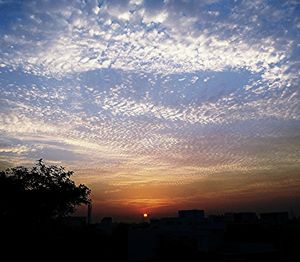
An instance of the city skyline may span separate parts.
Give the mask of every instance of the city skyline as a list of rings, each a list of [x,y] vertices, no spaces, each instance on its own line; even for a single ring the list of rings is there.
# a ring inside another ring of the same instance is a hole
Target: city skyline
[[[0,169],[20,165],[33,165],[35,160],[43,158],[46,163],[62,165],[75,172],[74,181],[88,185],[92,189],[93,213],[98,217],[109,215],[126,219],[146,213],[161,216],[174,213],[181,209],[201,208],[212,212],[228,210],[237,211],[292,210],[300,216],[300,136],[299,52],[300,4],[296,1],[230,1],[216,0],[194,1],[175,0],[51,1],[8,1],[0,1]]]

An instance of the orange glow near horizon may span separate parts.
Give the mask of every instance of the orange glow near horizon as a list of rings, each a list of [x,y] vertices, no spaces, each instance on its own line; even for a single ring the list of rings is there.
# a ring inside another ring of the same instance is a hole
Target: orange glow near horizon
[[[144,175],[137,178],[141,180],[135,180],[131,177],[137,175],[133,169],[133,175],[127,174],[124,178],[120,175],[98,176],[81,169],[74,177],[77,184],[83,183],[90,187],[92,191],[93,207],[93,215],[96,219],[100,219],[108,214],[118,220],[138,221],[152,217],[176,216],[178,210],[185,209],[204,209],[207,213],[222,212],[226,212],[229,210],[238,210],[267,211],[271,210],[284,209],[287,204],[297,206],[295,197],[299,196],[300,192],[300,179],[296,176],[298,173],[285,170],[259,172],[251,169],[251,176],[245,171],[232,168],[231,172],[227,171],[226,175],[222,174],[196,176],[192,176],[188,179],[170,175],[162,171],[159,175],[154,171],[150,174],[140,172]],[[179,173],[178,168],[173,168],[172,173]],[[286,184],[281,183],[284,172]],[[166,179],[175,179],[167,183]],[[292,182],[295,186],[290,186]],[[120,183],[125,180],[124,184]],[[154,181],[150,181],[151,177]],[[101,179],[101,183],[97,181]]]

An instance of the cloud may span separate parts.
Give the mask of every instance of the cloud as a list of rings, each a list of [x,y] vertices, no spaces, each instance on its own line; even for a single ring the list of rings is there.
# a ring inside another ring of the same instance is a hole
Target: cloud
[[[3,153],[10,153],[20,155],[23,153],[28,152],[30,149],[27,147],[23,145],[16,145],[18,146],[8,147],[0,147],[0,154]]]
[[[288,38],[282,44],[278,45],[280,41],[272,36],[254,39],[247,37],[241,32],[240,19],[244,17],[238,11],[234,11],[229,24],[216,20],[210,21],[211,25],[203,21],[200,14],[208,12],[209,6],[216,4],[214,0],[201,3],[197,1],[154,1],[140,3],[129,1],[106,1],[102,4],[92,1],[88,3],[71,3],[62,1],[62,3],[34,2],[24,4],[29,13],[20,15],[20,20],[13,21],[10,30],[5,34],[1,43],[2,51],[1,63],[15,68],[21,66],[24,70],[37,74],[56,76],[98,69],[107,68],[153,72],[159,72],[164,74],[201,71],[223,71],[229,69],[246,69],[252,72],[272,74],[274,65],[286,61],[290,54],[293,40]],[[188,23],[191,18],[190,34],[183,33],[187,28],[180,29],[181,25]],[[245,12],[252,11],[253,7],[243,3],[241,7]],[[225,27],[230,28],[230,33],[223,35]],[[203,30],[199,24],[204,23],[207,27]],[[18,35],[21,28],[24,34]]]
[[[219,196],[249,195],[249,191],[267,187],[271,170],[280,170],[280,178],[287,171],[292,181],[299,169],[299,61],[297,32],[299,23],[297,2],[274,3],[262,1],[191,1],[169,0],[165,1],[116,0],[112,1],[30,1],[1,3],[0,48],[0,151],[1,165],[27,164],[42,156],[52,163],[63,164],[79,172],[78,180],[96,184],[101,182],[101,188],[107,188],[107,195],[100,194],[100,201],[104,201],[115,192],[127,200],[127,205],[136,207],[143,204],[153,207],[167,204],[173,187],[179,187],[194,194],[189,198],[177,189],[178,197],[174,202],[193,203],[200,199],[200,193],[192,184],[211,182],[210,189],[217,183],[223,190]],[[250,179],[250,174],[262,175],[262,180],[236,192],[219,177],[223,175],[228,177],[233,186],[243,186],[235,183],[235,174],[242,182],[244,176]],[[142,188],[153,185],[143,196]],[[129,193],[131,187],[138,197]],[[161,195],[156,199],[152,198],[151,194]],[[171,191],[165,194],[161,193],[167,188]],[[162,192],[154,191],[157,186]],[[211,196],[206,192],[206,200]]]

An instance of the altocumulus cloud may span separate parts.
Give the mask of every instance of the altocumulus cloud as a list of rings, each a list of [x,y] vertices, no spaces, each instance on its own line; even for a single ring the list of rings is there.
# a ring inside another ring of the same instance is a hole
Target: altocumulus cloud
[[[86,169],[88,161],[90,168],[104,167],[104,171],[110,169],[110,179],[105,182],[119,185],[155,181],[171,183],[197,178],[201,175],[234,171],[243,173],[258,170],[266,171],[278,166],[299,168],[299,144],[298,140],[300,108],[299,101],[299,5],[296,0],[277,3],[269,1],[221,1],[216,0],[194,1],[167,0],[163,1],[122,0],[94,1],[0,1],[0,52],[0,95],[0,153],[6,162],[15,156],[16,162],[37,157],[41,155],[56,161],[55,152],[65,156],[64,162]]]

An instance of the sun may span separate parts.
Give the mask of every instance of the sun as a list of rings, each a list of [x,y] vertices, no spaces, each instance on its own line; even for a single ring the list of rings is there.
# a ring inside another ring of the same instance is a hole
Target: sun
[[[146,214],[145,212],[143,215],[144,218],[147,218],[148,216],[147,212]]]

